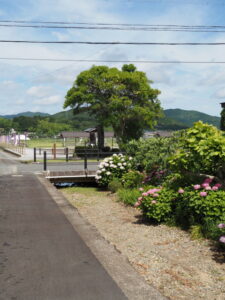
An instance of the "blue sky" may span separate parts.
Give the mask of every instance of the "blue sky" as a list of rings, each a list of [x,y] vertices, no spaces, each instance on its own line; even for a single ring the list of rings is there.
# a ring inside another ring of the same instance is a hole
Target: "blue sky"
[[[82,22],[122,23],[193,25],[225,25],[224,19],[225,11],[225,0],[183,0],[85,0],[81,1],[67,0],[20,0],[14,1],[0,0],[0,20],[51,21]],[[0,60],[0,87],[1,91],[0,100],[0,115],[17,113],[29,110],[53,113],[61,111],[66,93],[79,73],[91,67],[94,63],[30,61],[18,61]],[[208,64],[195,65],[191,64],[148,64],[140,63],[136,65],[138,69],[146,72],[149,79],[153,80],[152,87],[161,90],[160,100],[163,108],[180,108],[188,110],[196,110],[213,115],[220,115],[220,102],[225,102],[225,64],[218,65]],[[94,59],[129,60],[148,60],[225,61],[225,46],[139,46],[113,45],[70,45],[14,44],[0,43],[0,57],[54,58],[59,59]],[[19,40],[44,40],[61,41],[65,40],[98,41],[156,42],[225,42],[225,33],[164,32],[87,30],[57,29],[13,28],[0,27],[0,39]],[[122,63],[110,63],[109,66],[115,66],[121,69]]]

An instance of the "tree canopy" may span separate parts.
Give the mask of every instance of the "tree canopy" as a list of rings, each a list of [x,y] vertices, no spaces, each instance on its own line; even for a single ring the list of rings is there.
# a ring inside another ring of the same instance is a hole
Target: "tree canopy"
[[[220,129],[223,131],[225,131],[225,108],[223,108],[222,112],[221,110],[221,114]]]
[[[74,114],[78,113],[82,111],[88,111],[91,115],[95,116],[98,128],[100,128],[99,133],[103,131],[104,126],[112,126],[119,143],[123,143],[132,139],[136,139],[140,137],[146,127],[152,128],[157,123],[157,119],[161,116],[161,109],[159,99],[158,101],[159,90],[151,88],[149,80],[144,72],[137,71],[135,66],[131,64],[129,65],[124,65],[121,70],[114,68],[110,68],[106,66],[94,66],[88,70],[81,72],[76,79],[72,87],[67,93],[64,104],[64,108],[70,107],[74,108]]]

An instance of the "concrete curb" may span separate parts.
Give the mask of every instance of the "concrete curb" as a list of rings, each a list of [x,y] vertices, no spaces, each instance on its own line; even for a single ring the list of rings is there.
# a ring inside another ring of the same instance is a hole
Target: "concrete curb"
[[[8,148],[2,148],[3,150],[4,151],[13,155],[18,156],[16,157],[21,157],[22,155]]]
[[[121,254],[116,248],[102,237],[95,227],[79,214],[78,210],[70,204],[66,198],[49,182],[42,176],[38,176],[41,183],[45,186],[49,193],[77,232],[106,270],[118,285],[127,297],[129,300],[164,300],[168,299],[160,294],[154,287],[150,286],[130,264],[126,257]]]

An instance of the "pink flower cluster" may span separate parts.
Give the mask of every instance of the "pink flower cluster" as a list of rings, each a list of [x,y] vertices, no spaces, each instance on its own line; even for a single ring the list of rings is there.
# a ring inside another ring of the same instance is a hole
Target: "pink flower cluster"
[[[147,192],[143,192],[145,190],[143,188],[139,188],[139,192],[140,190],[142,193],[143,191],[142,196],[138,198],[136,204],[135,202],[134,207],[138,207],[142,204],[141,203],[145,196],[146,197],[150,196],[156,198],[159,196],[158,192],[160,192],[162,188],[160,187],[161,188],[157,188],[149,189]],[[156,204],[157,202],[156,200],[152,200],[151,202],[152,204]]]
[[[206,178],[202,184],[197,184],[193,186],[194,190],[197,190],[204,189],[204,191],[200,191],[200,196],[202,197],[206,197],[208,195],[207,192],[208,191],[212,190],[213,191],[217,191],[222,185],[219,183],[216,184],[212,186],[210,184],[212,183],[213,179],[211,178]],[[185,192],[184,189],[180,188],[179,188],[178,192],[179,194],[183,194]]]
[[[225,228],[225,224],[224,223],[220,223],[219,225],[218,223],[218,228],[223,229]],[[225,243],[225,236],[221,236],[219,239],[219,240],[221,243]]]
[[[202,184],[201,185],[199,184],[194,185],[193,188],[196,190],[198,190],[202,188],[206,191],[201,191],[200,194],[201,197],[206,197],[207,195],[207,191],[213,190],[211,191],[217,191],[222,185],[218,183],[213,186],[209,185],[212,183],[213,179],[211,178],[206,178]]]

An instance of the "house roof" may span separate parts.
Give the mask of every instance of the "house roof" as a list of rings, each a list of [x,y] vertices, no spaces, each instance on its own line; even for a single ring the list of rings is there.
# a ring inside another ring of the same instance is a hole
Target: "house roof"
[[[156,131],[151,131],[145,132],[143,137],[146,138],[159,137],[171,137],[173,135],[173,131],[169,131],[160,130]]]
[[[70,131],[72,132],[66,131],[64,131],[60,133],[60,137],[63,138],[89,138],[90,136],[90,132],[94,132],[92,131],[87,132],[83,131]],[[105,132],[104,134],[106,138],[110,138],[114,137],[114,133],[112,132]]]
[[[78,131],[70,131],[72,132],[66,131],[64,131],[60,133],[60,137],[65,138],[89,138],[89,133],[81,131],[80,132]]]

